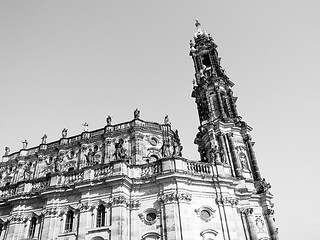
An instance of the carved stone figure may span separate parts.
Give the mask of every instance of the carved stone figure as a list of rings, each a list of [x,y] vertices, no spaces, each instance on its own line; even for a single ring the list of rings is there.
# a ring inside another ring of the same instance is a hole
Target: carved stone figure
[[[170,145],[171,144],[166,143],[164,144],[163,145],[161,149],[162,151],[162,156],[165,157],[169,157],[171,156]]]
[[[140,111],[137,109],[135,109],[134,114],[134,119],[139,119],[140,117]]]
[[[41,139],[42,139],[42,144],[46,144],[47,136],[45,133]]]
[[[108,115],[107,120],[106,118],[107,126],[111,126],[112,119],[110,115]]]
[[[28,144],[27,140],[25,140],[21,143],[23,144],[23,149],[27,149]]]
[[[246,158],[245,154],[241,153],[239,155],[240,162],[243,169],[248,169],[247,159]]]
[[[91,165],[93,162],[94,156],[95,154],[91,148],[90,148],[87,155],[85,155],[86,159],[86,165]]]
[[[86,122],[83,124],[84,128],[84,132],[88,132],[88,128],[89,124]]]
[[[174,132],[173,143],[173,156],[182,156],[182,153],[181,152],[183,148],[181,145],[179,136],[178,131],[179,130],[175,130]]]
[[[168,115],[166,113],[164,120],[164,124],[166,125],[170,125],[172,123],[170,123]]]
[[[10,148],[9,147],[5,147],[5,155],[4,153],[5,156],[9,155],[10,152]]]
[[[67,133],[68,129],[64,128],[62,131],[62,138],[66,138],[67,137]]]
[[[268,192],[268,191],[271,187],[270,183],[267,183],[264,177],[260,182],[260,184],[258,188],[257,193],[264,193]]]
[[[116,160],[124,159],[126,156],[126,149],[124,149],[123,144],[124,144],[124,140],[123,139],[119,139],[119,140],[115,145],[115,151],[114,155]]]

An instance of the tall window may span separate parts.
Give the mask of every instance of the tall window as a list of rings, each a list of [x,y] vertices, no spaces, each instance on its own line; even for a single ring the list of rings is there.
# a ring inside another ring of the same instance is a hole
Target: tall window
[[[36,217],[32,217],[30,223],[30,225],[28,235],[29,238],[33,238],[34,237],[37,223],[37,219]]]
[[[71,232],[72,230],[73,222],[74,214],[72,210],[69,210],[67,213],[66,218],[65,231],[67,232]]]
[[[101,227],[105,226],[105,209],[104,205],[101,204],[101,206],[100,204],[97,210],[97,227]]]

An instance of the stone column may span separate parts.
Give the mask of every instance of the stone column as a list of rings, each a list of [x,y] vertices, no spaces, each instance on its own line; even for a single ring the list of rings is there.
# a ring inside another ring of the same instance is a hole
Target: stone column
[[[77,211],[76,215],[78,215],[78,219],[75,217],[76,225],[75,231],[77,232],[77,239],[85,239],[87,228],[91,228],[88,225],[90,221],[91,210],[90,212],[89,209],[89,205],[88,207],[87,203],[79,203],[77,207]]]
[[[222,146],[223,154],[225,156],[220,156],[222,157],[221,161],[226,164],[226,163],[230,162],[229,161],[228,157],[229,158],[225,142],[224,134],[219,133],[221,134],[217,135],[219,136],[220,145]]]
[[[248,133],[244,138],[244,140],[246,144],[250,157],[250,163],[252,168],[253,174],[255,180],[259,180],[261,179],[261,175],[259,169],[255,155],[252,145],[251,141],[251,137]]]
[[[226,114],[224,110],[223,103],[219,89],[219,87],[217,87],[215,88],[218,99],[218,102],[219,106],[222,119],[225,119],[226,118]]]
[[[231,156],[235,172],[236,177],[243,177],[241,167],[239,162],[236,156],[234,143],[233,142],[233,138],[232,140],[233,133],[228,133],[227,136],[228,141],[230,149]]]
[[[274,214],[274,210],[269,208],[265,209],[267,210],[264,210],[263,214],[266,220],[269,233],[271,240],[278,240],[278,234],[277,229],[275,225]]]
[[[183,240],[192,240],[194,239],[192,236],[193,231],[192,224],[190,221],[190,219],[186,217],[180,217],[183,216],[190,216],[195,213],[191,210],[193,210],[190,205],[190,203],[192,199],[192,195],[188,193],[178,193],[177,196],[179,215],[179,220],[181,224],[181,231],[183,235]]]
[[[243,214],[245,215],[247,224],[249,231],[250,236],[250,240],[258,240],[257,232],[256,228],[255,221],[253,213],[253,208],[247,208],[242,211]]]
[[[118,196],[113,198],[112,203],[112,215],[113,231],[111,231],[111,239],[116,240],[128,240],[128,209],[127,211],[128,200],[123,196]]]
[[[165,194],[161,194],[158,198],[159,203],[160,201],[162,213],[161,214],[164,220],[164,239],[169,240],[182,240],[181,237],[180,220],[179,222],[177,199],[176,193],[169,193]]]

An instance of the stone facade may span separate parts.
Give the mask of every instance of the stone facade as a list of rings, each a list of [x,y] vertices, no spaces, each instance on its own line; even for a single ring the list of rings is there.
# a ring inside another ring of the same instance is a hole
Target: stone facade
[[[80,135],[67,137],[67,129],[63,129],[61,139],[55,142],[47,143],[45,134],[39,147],[27,148],[27,141],[23,141],[23,150],[13,153],[7,148],[0,164],[0,240],[22,239],[93,240],[153,240],[157,239],[170,240],[218,240],[277,239],[277,230],[274,223],[272,197],[269,184],[261,176],[253,149],[253,143],[249,134],[250,128],[238,115],[235,104],[236,100],[231,90],[233,85],[221,67],[215,44],[211,36],[201,29],[197,20],[197,31],[190,45],[190,53],[195,65],[195,80],[192,94],[198,107],[200,126],[195,142],[199,147],[201,161],[195,162],[182,157],[182,148],[177,130],[172,129],[167,116],[162,124],[140,120],[140,110],[134,110],[134,120],[127,122],[113,125],[109,116],[105,127],[94,131],[88,131],[88,124],[84,123],[84,130]]]

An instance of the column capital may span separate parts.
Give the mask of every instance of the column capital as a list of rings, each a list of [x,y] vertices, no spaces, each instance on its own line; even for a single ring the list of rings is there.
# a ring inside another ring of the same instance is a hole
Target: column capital
[[[253,214],[253,208],[243,208],[245,209],[241,209],[241,211],[244,215],[249,216]]]

